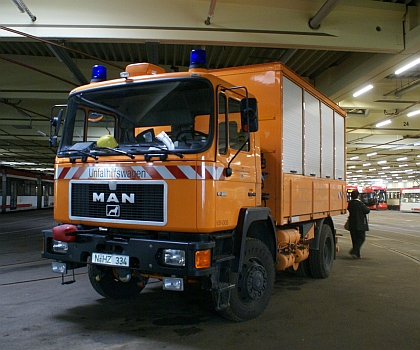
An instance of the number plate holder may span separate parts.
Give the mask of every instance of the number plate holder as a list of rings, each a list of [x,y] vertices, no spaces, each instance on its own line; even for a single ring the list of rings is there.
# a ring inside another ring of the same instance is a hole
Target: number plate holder
[[[120,267],[129,267],[129,256],[123,255],[112,254],[108,254],[93,252],[92,255],[91,263],[95,264],[111,266]]]

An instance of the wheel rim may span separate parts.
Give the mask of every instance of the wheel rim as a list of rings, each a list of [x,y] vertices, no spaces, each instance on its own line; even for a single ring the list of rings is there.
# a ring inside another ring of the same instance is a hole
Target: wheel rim
[[[264,266],[255,261],[248,261],[248,263],[244,265],[241,273],[239,287],[241,299],[245,302],[250,302],[255,301],[259,299],[264,295],[267,285],[267,273]]]
[[[332,253],[331,248],[332,244],[330,239],[328,239],[325,241],[324,250],[324,261],[325,265],[329,265],[331,263],[332,259]]]

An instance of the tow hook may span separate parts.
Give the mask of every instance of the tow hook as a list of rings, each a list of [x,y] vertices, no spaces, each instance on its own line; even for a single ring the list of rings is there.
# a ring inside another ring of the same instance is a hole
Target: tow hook
[[[130,281],[132,276],[130,271],[126,269],[120,269],[116,268],[115,270],[114,268],[114,276],[119,280],[122,282],[126,282],[125,283]],[[126,277],[123,277],[124,276]]]

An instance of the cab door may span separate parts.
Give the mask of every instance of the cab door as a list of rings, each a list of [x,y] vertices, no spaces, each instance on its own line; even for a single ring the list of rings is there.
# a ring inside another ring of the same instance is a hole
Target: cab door
[[[216,156],[218,164],[224,167],[224,178],[220,181],[216,181],[216,224],[222,228],[230,229],[235,227],[236,225],[240,209],[244,207],[252,207],[256,205],[257,201],[257,173],[259,158],[255,151],[253,134],[242,130],[241,121],[240,102],[242,97],[233,91],[220,91],[217,100],[218,107],[217,126],[217,154]],[[232,170],[230,175],[229,167]],[[250,139],[247,138],[251,135]]]

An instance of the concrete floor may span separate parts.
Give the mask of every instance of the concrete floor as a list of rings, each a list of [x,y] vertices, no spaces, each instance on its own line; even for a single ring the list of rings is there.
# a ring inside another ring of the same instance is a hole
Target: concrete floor
[[[107,300],[98,295],[89,284],[85,269],[77,270],[76,283],[62,286],[60,277],[50,271],[51,262],[40,258],[41,244],[41,231],[54,225],[51,210],[0,214],[0,346],[2,350],[15,349],[169,349],[173,350],[194,349],[351,349],[420,349],[420,231],[420,215],[392,211],[370,212],[370,230],[362,250],[363,259],[354,260],[348,254],[351,245],[349,233],[342,228],[346,215],[336,217],[335,222],[341,237],[339,243],[341,250],[337,255],[331,276],[325,280],[306,279],[278,273],[269,306],[258,319],[238,324],[225,321],[214,312],[209,293],[193,289],[180,293],[163,291],[159,281],[152,281],[135,302]]]

